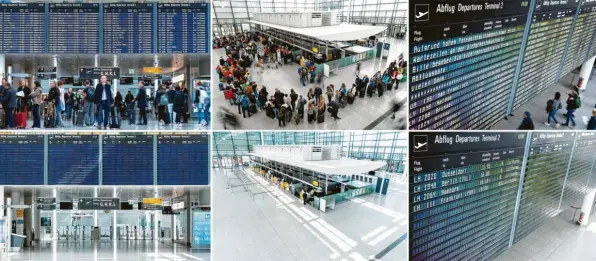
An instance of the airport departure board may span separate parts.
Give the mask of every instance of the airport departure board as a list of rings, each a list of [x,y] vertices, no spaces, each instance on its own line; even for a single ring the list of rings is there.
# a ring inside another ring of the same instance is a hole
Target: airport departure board
[[[178,185],[182,184],[189,185],[209,185],[209,136],[207,133],[198,135],[158,135],[157,155],[158,163],[157,161],[158,176],[157,185]]]
[[[529,9],[529,0],[491,1],[480,2],[474,1],[410,1],[410,75],[410,129],[483,129],[492,125],[505,115],[521,46],[523,33]]]
[[[410,260],[489,260],[505,250],[508,246],[512,227],[513,217],[527,137],[527,133],[483,133],[479,132],[461,133],[454,132],[442,133],[429,132],[417,133],[411,132],[410,136],[409,157],[410,170],[409,191],[409,232]]]
[[[45,24],[45,4],[41,3],[4,3],[0,5],[0,53],[43,53],[45,50],[45,41],[46,37]]]
[[[209,39],[210,33],[209,18],[210,12],[208,3],[158,3],[158,15],[157,19],[158,23],[158,36],[157,40],[158,48],[158,53],[209,53]]]
[[[48,28],[48,53],[90,53],[94,54],[99,52],[99,3],[49,3]]]
[[[554,216],[560,213],[558,209],[566,173],[576,133],[570,132],[535,132],[531,134],[531,140],[525,172],[516,228],[514,242],[517,242],[540,226],[546,219]]]
[[[563,56],[573,20],[577,11],[578,2],[572,0],[568,1],[546,0],[541,3],[537,3],[536,9],[533,15],[519,78],[517,85],[513,107],[514,110],[521,106],[553,84],[558,81],[557,76],[560,66],[563,62]]]
[[[0,167],[0,185],[44,185],[44,135],[38,135],[2,134],[0,134],[0,154],[2,157]]]
[[[100,143],[98,135],[48,135],[48,185],[99,185],[99,145]]]
[[[105,3],[103,7],[103,53],[153,53],[153,3]]]
[[[131,134],[116,134],[114,135],[104,135],[102,149],[102,185],[154,185],[153,135]]]
[[[588,15],[586,15],[586,19],[592,21],[592,24],[591,29],[593,30],[592,32],[591,39],[589,35],[587,35],[586,41],[589,37],[590,38],[591,46],[588,50],[587,53],[587,59],[591,57],[596,56],[596,19],[595,21],[596,13],[596,0],[584,0],[581,5],[582,7],[582,11],[581,9],[580,14],[584,13],[588,13]],[[589,29],[588,32],[589,34]]]
[[[596,6],[585,6],[581,6],[573,29],[572,36],[562,67],[561,76],[562,76],[572,71],[588,59],[591,58],[588,54],[594,32],[596,29]]]
[[[566,208],[571,205],[580,207],[584,196],[588,190],[588,183],[594,166],[596,151],[596,132],[583,132],[577,134],[572,159],[566,179],[565,186],[561,208]]]

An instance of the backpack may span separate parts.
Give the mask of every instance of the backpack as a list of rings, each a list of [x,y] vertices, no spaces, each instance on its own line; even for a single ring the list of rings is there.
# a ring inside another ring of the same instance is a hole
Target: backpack
[[[159,104],[162,105],[167,106],[169,102],[168,96],[165,93],[161,95],[160,98]]]
[[[552,100],[548,100],[547,102],[546,111],[550,113],[551,112],[553,111],[554,107],[554,101]]]
[[[581,108],[582,105],[581,100],[579,96],[575,97],[574,101],[576,108]]]
[[[174,98],[174,103],[178,105],[183,105],[184,103],[184,93],[180,91],[176,91]]]
[[[93,101],[95,98],[95,89],[91,87],[88,87],[87,90],[87,99],[91,101]]]

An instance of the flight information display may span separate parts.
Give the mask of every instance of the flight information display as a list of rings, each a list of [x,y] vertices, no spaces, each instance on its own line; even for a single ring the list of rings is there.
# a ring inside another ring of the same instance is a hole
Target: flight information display
[[[48,135],[48,185],[99,185],[99,135]]]
[[[578,3],[575,1],[546,0],[541,3],[537,3],[536,9],[533,15],[528,40],[525,51],[515,96],[513,107],[514,110],[518,108],[543,91],[557,81],[557,73],[563,61],[563,56],[573,20],[577,10]]]
[[[410,38],[412,42],[410,46],[410,129],[483,129],[492,125],[505,115],[521,46],[522,38],[529,9],[529,0],[491,1],[482,2],[470,1],[410,1]]]
[[[587,186],[594,166],[596,146],[596,132],[584,132],[577,134],[577,137],[571,163],[568,172],[565,184],[564,194],[563,195],[562,208],[572,205],[576,206],[580,206],[584,196],[588,190]]]
[[[2,158],[0,166],[0,185],[44,185],[44,135],[0,134],[0,154]]]
[[[158,176],[157,185],[209,185],[209,136],[207,133],[198,135],[158,135],[157,155],[158,163],[157,161]]]
[[[92,53],[94,54],[99,52],[99,3],[49,3],[48,30],[48,53]]]
[[[517,220],[514,242],[517,242],[540,226],[546,219],[554,216],[559,213],[559,205],[565,177],[576,133],[570,132],[547,132],[543,133],[537,132],[531,133],[531,141],[529,150]]]
[[[527,133],[482,133],[478,132],[468,133],[436,133],[432,132],[416,133],[410,133],[409,160],[410,177],[409,184],[409,232],[410,260],[489,260],[505,250],[508,246],[511,233],[514,211],[527,138]]]
[[[153,3],[105,3],[103,10],[103,53],[153,53]]]
[[[102,185],[154,185],[153,142],[153,135],[119,134],[113,135],[104,135],[102,149]]]
[[[0,53],[43,53],[45,50],[45,41],[46,37],[45,24],[45,4],[41,3],[2,3],[0,6]]]
[[[158,53],[209,53],[210,20],[209,15],[209,3],[158,3],[158,36],[157,40],[158,44]]]
[[[562,76],[572,71],[579,66],[585,61],[592,57],[588,56],[592,36],[596,28],[596,6],[584,6],[580,7],[579,13],[576,20],[568,50],[564,60],[561,75]]]

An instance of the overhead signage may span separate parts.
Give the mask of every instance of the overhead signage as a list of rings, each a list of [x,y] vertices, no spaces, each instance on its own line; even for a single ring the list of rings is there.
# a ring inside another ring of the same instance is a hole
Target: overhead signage
[[[180,75],[175,76],[172,78],[172,82],[176,83],[179,82],[184,81],[184,74],[180,74]]]
[[[22,209],[17,209],[16,212],[16,216],[17,220],[19,218],[23,218],[24,216],[24,210]]]
[[[120,68],[116,67],[80,67],[79,70],[79,78],[86,79],[100,79],[100,77],[104,75],[108,77],[108,79],[119,79],[120,77]]]
[[[312,183],[314,186],[319,187],[319,182],[315,180],[313,180]]]
[[[56,205],[54,204],[39,204],[38,206],[37,204],[37,209],[42,210],[54,210],[56,209]]]
[[[161,198],[143,198],[143,204],[152,205],[163,205],[163,199]]]
[[[50,197],[39,197],[37,198],[36,199],[36,203],[39,204],[56,204],[56,198]]]
[[[143,74],[159,74],[163,72],[163,68],[161,67],[143,67]]]
[[[49,79],[55,79],[57,78],[57,74],[39,74],[38,72],[37,77],[37,78],[42,80]]]
[[[179,203],[174,203],[172,206],[172,210],[177,210],[184,209],[185,205],[184,202],[177,202]]]
[[[139,77],[139,80],[143,80],[143,79],[147,80],[151,80],[162,79],[162,76],[160,75],[144,75],[141,77]]]
[[[143,204],[142,207],[143,210],[163,210],[163,206],[161,205],[157,205]]]
[[[57,71],[57,67],[53,66],[38,66],[37,69],[37,73],[40,74],[49,74],[54,73],[54,75]]]
[[[78,209],[81,210],[119,210],[120,208],[120,202],[119,198],[80,198],[78,202]]]

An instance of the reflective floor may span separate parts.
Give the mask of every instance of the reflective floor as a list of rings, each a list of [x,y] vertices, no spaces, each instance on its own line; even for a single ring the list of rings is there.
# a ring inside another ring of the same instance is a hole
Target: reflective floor
[[[394,261],[407,260],[407,180],[393,181],[389,187],[389,192],[387,196],[371,194],[336,205],[335,209],[324,212],[317,210],[310,206],[304,206],[294,197],[280,190],[262,178],[247,170],[241,173],[214,169],[213,214],[218,220],[214,222],[213,247],[213,260],[257,260],[261,261],[282,260],[290,260],[326,261],[333,260],[344,261],[389,260]],[[232,184],[238,183],[234,173],[238,173],[248,181],[256,183],[251,189],[254,194],[254,199],[241,187],[227,189],[227,179]]]
[[[49,241],[45,241],[34,247],[24,248],[18,252],[8,253],[8,261],[15,261],[88,261],[111,260],[115,261],[124,260],[141,260],[164,261],[205,261],[210,260],[210,253],[194,251],[180,244],[168,243],[161,243],[150,241],[122,241],[103,240],[98,242],[86,241],[56,241],[53,243]]]
[[[127,119],[122,119],[121,123],[120,130],[181,130],[209,130],[210,126],[206,125],[202,125],[198,123],[194,118],[188,123],[178,125],[174,124],[165,125],[161,125],[155,120],[149,117],[147,125],[141,125],[135,124],[131,125]],[[53,130],[51,131],[60,130],[95,130],[98,128],[91,126],[74,126],[70,120],[64,120],[64,127],[54,128],[49,129],[41,128],[43,130]],[[30,130],[33,124],[33,120],[29,120],[27,124],[27,129]]]
[[[361,98],[356,97],[354,103],[340,109],[338,116],[342,119],[335,121],[328,112],[323,123],[308,123],[305,118],[297,125],[293,121],[280,128],[277,120],[267,117],[264,111],[260,111],[250,117],[244,118],[241,114],[236,114],[241,124],[240,129],[283,129],[292,130],[315,129],[323,130],[346,129],[354,130],[371,129],[396,129],[401,126],[405,127],[406,123],[398,120],[386,119],[392,116],[392,106],[395,101],[401,101],[407,99],[407,90],[406,83],[400,83],[398,89],[384,92],[382,97],[377,96]],[[276,88],[289,95],[291,88],[298,94],[306,98],[309,88],[314,88],[314,84],[301,85],[297,74],[298,64],[288,64],[275,69],[265,69],[264,74],[258,74],[252,69],[248,69],[254,80],[260,87],[265,86],[271,96]],[[383,71],[392,61],[397,59],[399,54],[407,51],[406,41],[392,38],[387,41],[391,44],[389,59],[384,60],[376,58],[362,62],[360,77],[366,74],[370,77],[377,71]],[[238,113],[238,108],[225,100],[223,92],[214,87],[213,95],[213,123],[214,129],[224,129],[223,123],[217,116],[218,109],[222,107],[234,112]],[[337,74],[332,73],[329,78],[325,79],[325,85],[333,84],[338,89],[344,82],[349,89],[355,80],[355,71],[356,65],[341,68]],[[217,49],[213,51],[212,68],[212,76],[215,82],[214,86],[219,85],[219,77],[215,71],[215,68],[219,62],[219,57],[225,56],[225,49]],[[405,120],[407,116],[406,110],[401,110],[396,118]]]

